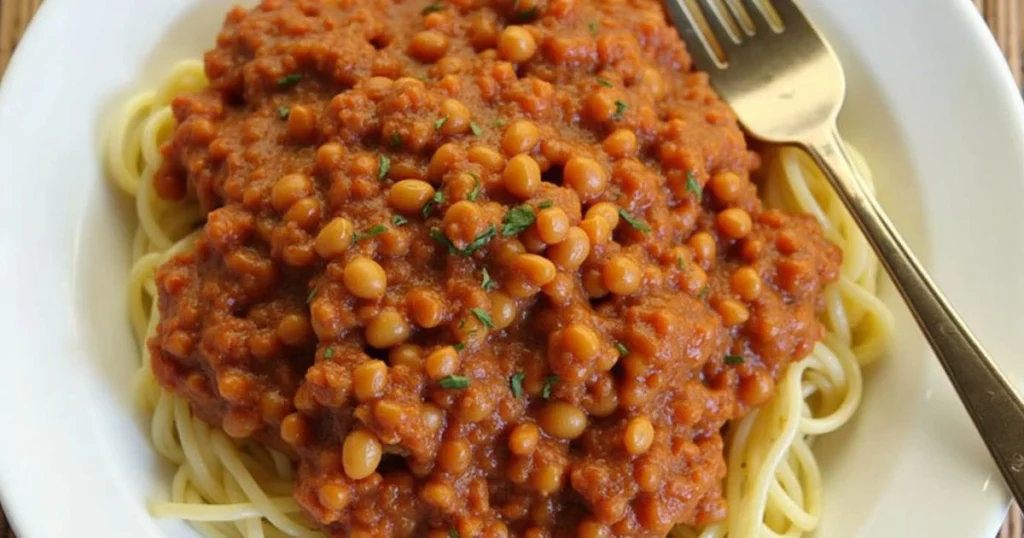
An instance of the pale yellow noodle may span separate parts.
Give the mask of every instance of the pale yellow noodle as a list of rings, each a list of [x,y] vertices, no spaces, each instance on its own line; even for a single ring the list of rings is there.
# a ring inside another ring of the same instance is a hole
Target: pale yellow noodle
[[[841,427],[854,414],[862,396],[860,366],[880,357],[892,332],[893,316],[875,295],[878,264],[870,248],[809,157],[789,148],[769,151],[762,194],[767,205],[814,215],[828,237],[844,250],[840,281],[826,292],[823,322],[829,333],[808,357],[790,366],[777,386],[777,394],[765,405],[730,426],[727,442],[726,496],[729,506],[728,521],[702,529],[676,528],[671,536],[690,538],[798,537],[815,528],[821,517],[821,476],[811,449],[813,438]],[[200,61],[181,62],[157,89],[131,98],[116,118],[105,154],[111,182],[136,201],[139,224],[132,241],[132,266],[128,280],[128,316],[140,348],[140,370],[133,382],[140,405],[151,412],[151,439],[157,452],[178,466],[166,499],[149,503],[153,516],[187,520],[201,535],[220,538],[317,537],[323,534],[312,529],[289,494],[294,478],[292,464],[285,456],[257,445],[237,444],[193,415],[186,401],[162,389],[153,377],[145,341],[156,330],[155,269],[193,244],[203,217],[193,202],[176,203],[158,199],[151,182],[160,165],[160,148],[175,128],[170,102],[179,93],[199,90],[207,84]],[[854,160],[867,173],[862,157],[854,152]]]
[[[249,453],[253,446],[237,446],[222,433],[212,429],[193,415],[186,401],[162,389],[152,376],[145,341],[156,329],[155,268],[177,254],[188,249],[197,236],[201,214],[194,202],[166,202],[153,193],[152,179],[160,165],[160,148],[173,132],[174,120],[169,102],[181,92],[201,90],[207,84],[201,62],[189,61],[179,64],[156,91],[145,92],[129,100],[114,121],[105,155],[110,179],[117,188],[135,199],[139,226],[132,239],[132,265],[128,280],[128,313],[131,326],[140,346],[140,368],[132,383],[140,405],[151,413],[150,430],[153,446],[160,455],[178,465],[169,492],[169,500],[149,503],[152,515],[186,520],[204,536],[225,538],[275,536],[315,537],[321,534],[310,530],[288,490],[294,476],[287,458],[258,446],[259,454]],[[261,481],[267,482],[274,496],[267,495]],[[250,470],[243,461],[257,467]]]

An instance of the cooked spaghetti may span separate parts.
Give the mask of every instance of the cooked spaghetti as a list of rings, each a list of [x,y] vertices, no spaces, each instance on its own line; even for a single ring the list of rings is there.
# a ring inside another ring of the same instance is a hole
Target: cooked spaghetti
[[[759,189],[766,206],[813,217],[806,220],[762,209],[747,175],[759,159],[746,151],[730,111],[714,99],[700,74],[663,70],[659,63],[689,62],[655,2],[624,16],[577,2],[586,17],[571,21],[554,3],[545,10],[498,5],[453,14],[443,5],[389,7],[392,26],[378,24],[371,10],[345,10],[315,3],[269,2],[255,12],[233,11],[207,63],[184,62],[156,89],[128,102],[107,147],[111,179],[136,200],[139,219],[129,286],[129,315],[143,354],[137,384],[139,400],[152,415],[152,440],[158,452],[178,466],[168,499],[151,503],[154,516],[186,519],[206,536],[442,535],[664,535],[674,523],[678,536],[797,536],[814,528],[821,515],[821,484],[811,440],[847,422],[861,400],[860,366],[880,356],[893,323],[875,294],[878,264],[814,165],[796,150],[770,150]],[[640,28],[670,44],[659,61],[628,35]],[[581,66],[589,45],[619,58]],[[285,371],[239,370],[239,365],[271,359]],[[554,103],[582,118],[559,128]],[[201,330],[185,330],[187,317],[218,320]],[[843,250],[841,265],[834,261],[820,235]],[[645,397],[674,405],[674,415],[664,416]],[[362,49],[349,42],[357,19]],[[325,65],[350,58],[348,71]],[[661,350],[678,336],[682,349]],[[718,164],[694,161],[695,150]],[[694,132],[686,121],[707,121]]]

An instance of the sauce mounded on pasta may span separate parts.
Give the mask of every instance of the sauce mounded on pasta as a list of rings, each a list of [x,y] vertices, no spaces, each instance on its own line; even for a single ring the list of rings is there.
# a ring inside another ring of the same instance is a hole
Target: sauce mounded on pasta
[[[207,218],[193,249],[173,258],[158,271],[160,323],[148,344],[157,380],[188,400],[196,414],[239,440],[267,443],[297,461],[296,499],[310,519],[333,537],[546,537],[663,536],[676,524],[702,525],[725,518],[723,427],[769,399],[786,365],[807,355],[823,332],[816,319],[825,285],[836,278],[841,252],[823,238],[812,218],[763,209],[749,174],[759,166],[729,108],[710,90],[706,75],[692,70],[690,59],[657,0],[295,0],[266,0],[252,11],[232,10],[205,64],[211,87],[172,102],[179,126],[164,150],[165,163],[153,181],[164,198],[195,197]]]

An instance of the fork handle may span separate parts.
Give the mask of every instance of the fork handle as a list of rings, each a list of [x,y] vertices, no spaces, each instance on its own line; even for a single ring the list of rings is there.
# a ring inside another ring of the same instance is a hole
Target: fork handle
[[[1024,402],[939,290],[899,234],[881,207],[860,179],[835,127],[831,126],[802,145],[818,163],[874,249],[909,308],[942,365],[1017,501],[1024,506]]]

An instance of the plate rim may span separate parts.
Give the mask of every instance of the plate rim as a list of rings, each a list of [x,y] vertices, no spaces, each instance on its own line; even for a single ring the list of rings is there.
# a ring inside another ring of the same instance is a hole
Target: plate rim
[[[1007,117],[1024,140],[1024,104],[1013,83],[1012,75],[987,27],[969,0],[948,0],[957,7],[973,38],[981,43],[987,53],[977,59],[987,64],[986,69],[1001,81],[992,88],[999,91],[1002,99],[1007,101],[1002,105],[1013,113]],[[22,38],[18,49],[12,57],[5,74],[0,83],[0,121],[4,116],[3,111],[12,105],[8,104],[10,90],[24,75],[19,74],[27,69],[23,66],[26,57],[39,55],[35,50],[42,46],[41,39],[52,32],[45,31],[63,11],[67,11],[73,0],[49,0],[43,3]],[[19,531],[21,538],[39,538],[45,535],[43,521],[37,518],[29,519],[28,514],[45,513],[45,507],[28,507],[15,492],[19,486],[10,482],[11,474],[8,470],[14,460],[10,457],[14,443],[0,443],[0,498],[12,527]],[[0,279],[0,290],[7,290],[9,286],[16,285],[14,278]],[[0,275],[6,276],[5,270],[9,269],[0,262]],[[5,424],[15,423],[0,416],[0,423]],[[7,240],[0,240],[0,249],[7,247]],[[71,293],[71,299],[78,299]],[[16,429],[7,431],[16,433]],[[4,128],[0,127],[1,134]]]

